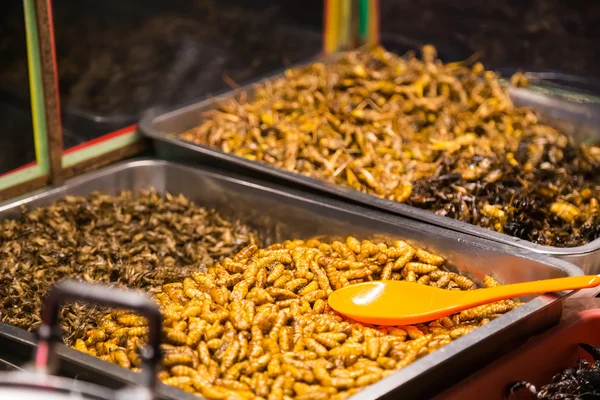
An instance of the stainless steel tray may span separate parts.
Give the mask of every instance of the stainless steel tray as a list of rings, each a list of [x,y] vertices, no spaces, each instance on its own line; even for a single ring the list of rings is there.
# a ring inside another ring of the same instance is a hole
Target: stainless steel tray
[[[341,185],[337,185],[273,167],[267,164],[249,160],[217,149],[182,140],[177,135],[200,124],[203,119],[202,114],[208,110],[216,108],[223,102],[238,97],[243,91],[252,96],[256,84],[261,84],[264,79],[255,83],[216,97],[175,109],[170,110],[152,109],[144,116],[139,125],[140,131],[153,140],[157,152],[161,158],[203,164],[218,165],[222,168],[245,173],[251,176],[268,177],[276,182],[282,182],[327,193],[338,197],[439,226],[461,232],[530,250],[536,253],[555,256],[573,263],[587,273],[600,273],[600,238],[583,246],[564,248],[544,246],[446,217],[437,215],[431,212],[360,192]],[[556,90],[540,86],[529,89],[510,88],[509,93],[514,103],[519,106],[529,106],[536,110],[543,120],[561,129],[572,137],[579,143],[600,140],[600,99],[596,97],[561,91],[559,96]],[[335,60],[339,55],[323,59],[325,63]]]
[[[491,274],[504,283],[577,275],[582,274],[579,269],[564,261],[374,210],[283,187],[198,168],[189,167],[164,161],[142,160],[126,162],[70,180],[62,186],[37,193],[0,206],[0,219],[19,217],[21,204],[33,208],[49,204],[67,195],[85,195],[96,190],[111,194],[121,191],[153,187],[159,192],[182,193],[200,205],[217,209],[226,218],[238,218],[254,227],[265,244],[294,238],[299,239],[317,236],[341,236],[352,235],[363,238],[378,234],[407,240],[444,256],[451,267],[479,281],[486,274]],[[468,375],[516,344],[558,322],[562,311],[562,301],[568,293],[525,298],[528,302],[521,307],[499,318],[368,388],[356,396],[357,399],[392,398],[400,394],[405,398],[428,398],[450,386],[459,379]],[[63,346],[59,350],[65,375],[112,385],[135,382],[135,373]],[[0,357],[28,359],[35,342],[32,334],[5,324],[0,324]],[[160,398],[179,399],[192,398],[178,389],[161,387],[159,392]]]

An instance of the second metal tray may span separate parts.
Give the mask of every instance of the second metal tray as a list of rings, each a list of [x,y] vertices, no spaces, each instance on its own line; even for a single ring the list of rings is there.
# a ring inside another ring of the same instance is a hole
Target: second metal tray
[[[200,206],[217,209],[225,219],[238,219],[256,229],[264,245],[289,239],[304,239],[317,236],[342,237],[353,235],[360,239],[376,235],[407,240],[445,257],[450,267],[479,281],[487,274],[495,276],[500,282],[507,283],[580,275],[580,269],[564,261],[377,211],[244,178],[223,175],[206,169],[194,168],[164,161],[142,160],[127,162],[75,178],[60,187],[39,192],[0,206],[0,219],[19,218],[21,204],[30,209],[50,204],[67,195],[86,195],[93,191],[115,194],[123,190],[137,190],[152,187],[161,193],[183,194]],[[429,398],[471,373],[530,336],[546,329],[559,321],[562,310],[561,302],[567,293],[524,298],[527,303],[410,365],[360,392],[354,399],[394,398],[401,394],[404,399]],[[62,375],[88,380],[115,388],[122,384],[135,382],[136,373],[61,345],[58,352],[62,360]],[[0,324],[0,358],[28,360],[35,344],[32,334],[5,324]],[[167,400],[195,398],[179,390],[161,385],[158,396]]]
[[[264,78],[253,85],[249,85],[220,96],[171,110],[152,109],[146,114],[139,124],[140,131],[154,141],[156,151],[161,157],[173,160],[213,165],[252,176],[267,177],[279,183],[286,183],[327,193],[340,198],[457,231],[530,250],[537,253],[555,256],[576,264],[586,273],[600,273],[600,238],[583,246],[563,248],[540,245],[450,218],[437,215],[431,212],[360,192],[345,186],[332,184],[310,177],[276,168],[267,164],[249,160],[214,148],[182,140],[177,135],[200,124],[203,120],[203,112],[217,108],[224,102],[237,97],[243,92],[252,96],[255,86],[265,82]],[[570,95],[553,95],[552,91],[541,87],[530,89],[509,88],[509,93],[515,105],[531,107],[537,111],[542,120],[558,128],[575,139],[576,143],[583,143],[600,140],[600,104],[594,98],[574,93]],[[339,55],[324,60],[328,63]],[[281,76],[277,74],[269,79]]]

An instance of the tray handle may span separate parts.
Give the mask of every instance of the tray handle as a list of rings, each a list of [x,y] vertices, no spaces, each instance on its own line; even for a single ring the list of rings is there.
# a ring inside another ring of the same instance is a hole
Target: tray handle
[[[160,341],[162,322],[162,317],[156,304],[147,297],[139,293],[97,285],[92,285],[72,280],[68,280],[55,285],[50,291],[45,300],[42,312],[42,322],[37,332],[38,344],[34,357],[36,370],[51,373],[58,368],[58,357],[56,353],[56,347],[61,341],[61,331],[59,323],[59,310],[64,302],[73,301],[80,301],[110,307],[132,309],[147,318],[149,329],[147,346],[141,350],[142,366],[142,378],[141,385],[153,392],[157,382],[156,373],[161,360]]]

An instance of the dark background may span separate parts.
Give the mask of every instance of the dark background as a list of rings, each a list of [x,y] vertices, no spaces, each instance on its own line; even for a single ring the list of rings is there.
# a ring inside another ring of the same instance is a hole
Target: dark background
[[[144,110],[150,107],[187,102],[229,89],[224,77],[241,84],[312,56],[320,51],[323,19],[323,6],[320,0],[288,1],[262,0],[129,0],[82,0],[78,1],[54,0],[54,9],[66,148],[135,122]],[[518,69],[532,71],[557,71],[589,78],[600,78],[600,1],[525,0],[482,1],[472,0],[381,0],[382,43],[391,50],[400,52],[431,42],[446,61],[465,59],[476,53],[487,68],[511,72]],[[0,173],[34,161],[22,2],[2,1],[0,8]]]
[[[590,77],[600,78],[600,1],[532,0],[512,0],[492,1],[470,0],[381,0],[382,30],[387,35],[401,34],[434,44],[457,58],[464,59],[479,51],[485,66],[494,69],[507,68],[533,70],[550,70]]]

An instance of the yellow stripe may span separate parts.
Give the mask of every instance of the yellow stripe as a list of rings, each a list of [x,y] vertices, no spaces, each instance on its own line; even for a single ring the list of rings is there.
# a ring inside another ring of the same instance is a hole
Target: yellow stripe
[[[338,50],[342,47],[346,47],[349,43],[351,35],[352,9],[352,0],[340,0],[341,2],[340,6],[339,21],[339,38],[336,50]]]
[[[333,36],[334,34],[334,28],[333,24],[334,24],[333,18],[334,12],[334,0],[324,0],[327,1],[326,17],[325,46],[325,51],[327,54],[331,53]]]
[[[330,54],[336,51],[338,40],[339,42],[339,27],[340,9],[339,4],[341,0],[327,0],[328,2],[327,16],[326,47],[326,53]]]

